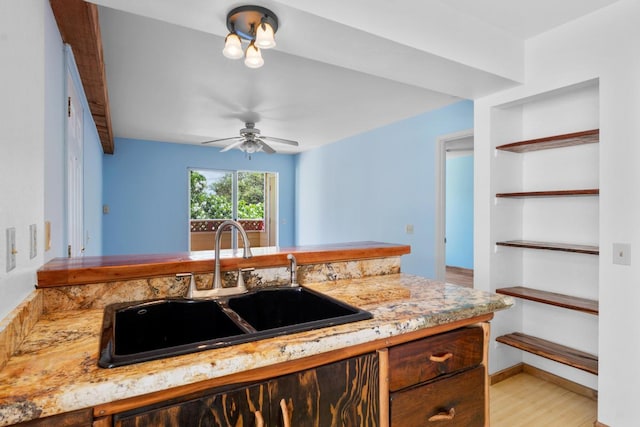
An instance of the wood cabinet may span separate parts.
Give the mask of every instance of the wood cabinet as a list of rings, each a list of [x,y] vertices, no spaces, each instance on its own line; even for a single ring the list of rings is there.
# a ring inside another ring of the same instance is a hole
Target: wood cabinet
[[[182,402],[167,406],[146,408],[115,416],[113,426],[118,427],[163,426],[235,426],[260,427],[264,425],[264,418],[269,419],[269,412],[267,388],[265,383],[225,392],[216,393],[203,397]]]
[[[16,425],[22,427],[88,427],[92,425],[92,409],[84,409],[76,411],[37,419],[18,424]]]
[[[393,393],[391,399],[391,427],[422,427],[426,425],[439,425],[467,427],[481,427],[485,425],[485,416],[484,412],[485,400],[484,391],[485,371],[483,366],[478,366],[472,369],[447,377]]]
[[[379,387],[378,357],[372,353],[265,381],[228,390],[213,390],[202,396],[186,400],[155,405],[115,415],[113,425],[117,427],[160,426],[242,426],[246,427],[277,426],[355,426],[378,426]]]
[[[36,426],[111,427],[167,426],[300,427],[372,427],[434,425],[469,426],[488,426],[487,344],[489,333],[489,323],[464,323],[452,330],[446,325],[433,328],[444,333],[431,335],[415,334],[412,339],[399,336],[373,342],[368,347],[369,353],[359,354],[347,349],[339,350],[342,357],[352,356],[345,359],[328,356],[332,362],[323,364],[321,357],[311,362],[296,364],[284,370],[278,364],[265,376],[244,375],[248,381],[216,386],[166,390],[158,394],[139,396],[132,401],[111,402],[109,407],[98,407],[36,420],[23,424]]]
[[[380,349],[378,353],[370,353],[255,383],[243,384],[210,390],[114,415],[112,425],[117,427],[160,426],[238,426],[355,427],[380,426],[405,427],[431,425],[464,426],[488,426],[487,345],[490,325],[482,323]]]
[[[332,426],[341,427],[378,426],[379,376],[378,359],[375,354],[368,354],[282,377],[269,382],[272,422],[272,426]]]
[[[403,344],[389,348],[389,373],[390,423],[392,427],[406,427],[432,425],[463,426],[468,427],[488,425],[487,412],[487,399],[486,342],[488,334],[488,325],[464,328]]]

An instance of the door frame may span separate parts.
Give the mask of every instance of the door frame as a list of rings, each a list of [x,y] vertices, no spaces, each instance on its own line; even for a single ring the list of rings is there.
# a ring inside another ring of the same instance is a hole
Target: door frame
[[[436,140],[435,169],[436,194],[435,207],[435,219],[436,223],[435,232],[435,246],[434,251],[436,280],[445,281],[446,263],[446,247],[445,243],[446,233],[446,161],[447,145],[453,142],[468,138],[474,136],[474,129],[469,129],[439,136]]]
[[[65,225],[66,256],[71,257],[80,257],[84,255],[85,245],[84,208],[84,106],[81,99],[82,87],[75,79],[73,71],[77,69],[70,46],[65,44],[65,91],[66,99],[65,124]]]

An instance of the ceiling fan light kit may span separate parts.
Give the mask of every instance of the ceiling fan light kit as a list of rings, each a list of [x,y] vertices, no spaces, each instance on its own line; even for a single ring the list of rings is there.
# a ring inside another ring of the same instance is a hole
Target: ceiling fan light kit
[[[258,68],[265,64],[260,52],[259,48],[255,46],[255,42],[252,41],[246,51],[246,56],[244,62],[247,67],[252,68]]]
[[[238,137],[231,137],[202,142],[202,144],[217,143],[227,141],[233,141],[220,150],[221,153],[236,148],[246,153],[251,160],[251,154],[258,152],[264,152],[268,154],[276,153],[276,150],[266,143],[267,140],[275,143],[288,145],[296,147],[299,145],[297,141],[261,135],[260,129],[255,128],[255,123],[247,122],[245,124],[245,128],[241,129]]]
[[[243,57],[244,53],[240,39],[238,35],[234,33],[229,33],[225,39],[225,46],[223,50],[223,55],[228,58],[233,59],[239,59]]]
[[[264,63],[261,52],[262,49],[268,49],[276,46],[275,37],[278,27],[278,18],[271,10],[258,6],[241,6],[231,10],[227,15],[226,23],[229,33],[225,39],[225,45],[223,51],[224,56],[231,59],[239,59],[245,56],[245,65],[250,68],[260,68]],[[242,44],[243,40],[250,43],[243,55]]]

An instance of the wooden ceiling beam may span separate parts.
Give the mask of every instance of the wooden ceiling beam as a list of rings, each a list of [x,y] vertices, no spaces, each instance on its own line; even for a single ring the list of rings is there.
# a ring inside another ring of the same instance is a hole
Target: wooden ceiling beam
[[[69,44],[72,48],[82,83],[105,155],[114,153],[114,144],[106,77],[103,55],[102,43],[97,5],[81,0],[50,0],[51,5],[63,42]]]

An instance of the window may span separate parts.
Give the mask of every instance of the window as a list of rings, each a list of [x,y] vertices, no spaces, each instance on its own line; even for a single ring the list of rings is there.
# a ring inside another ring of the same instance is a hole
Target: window
[[[190,177],[190,251],[209,250],[214,249],[214,239],[217,228],[226,219],[237,219],[247,233],[252,247],[269,246],[277,246],[277,175],[272,173],[249,171],[230,171],[194,169],[189,171]],[[237,232],[233,229],[223,232],[221,248],[242,247],[242,241],[237,241]]]

